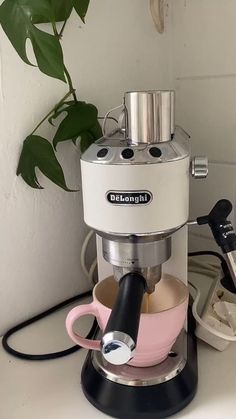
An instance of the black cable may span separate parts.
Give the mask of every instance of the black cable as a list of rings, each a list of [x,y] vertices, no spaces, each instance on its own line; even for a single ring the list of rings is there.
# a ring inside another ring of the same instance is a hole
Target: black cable
[[[77,345],[61,351],[45,354],[29,354],[17,351],[8,344],[8,340],[12,335],[33,323],[38,321],[68,305],[79,299],[86,297],[91,295],[91,290],[82,294],[73,297],[66,300],[43,312],[15,326],[9,330],[5,333],[2,339],[2,345],[5,351],[10,354],[18,358],[27,360],[36,361],[50,360],[59,358],[73,353],[81,349],[81,347]],[[97,327],[97,323],[96,318],[86,338],[92,338],[94,334]]]
[[[213,251],[197,251],[195,252],[189,252],[188,255],[189,257],[196,256],[208,255],[217,257],[221,262],[222,269],[225,275],[228,275],[229,273],[228,267],[226,262],[224,258],[220,253]]]
[[[198,251],[194,252],[189,252],[188,255],[189,257],[196,256],[207,255],[211,255],[217,257],[221,262],[222,263],[226,263],[224,258],[220,253],[213,251]]]
[[[221,280],[221,282],[222,286],[232,293],[236,295],[236,288],[230,272],[227,263],[225,259],[222,255],[217,252],[213,251],[198,251],[196,252],[190,252],[189,251],[188,256],[194,256],[209,255],[217,257],[221,262],[221,266],[224,276]]]
[[[109,116],[105,118],[107,119],[114,120],[118,125],[118,120],[116,118]],[[105,117],[103,116],[98,116],[97,119],[103,119],[104,121]]]

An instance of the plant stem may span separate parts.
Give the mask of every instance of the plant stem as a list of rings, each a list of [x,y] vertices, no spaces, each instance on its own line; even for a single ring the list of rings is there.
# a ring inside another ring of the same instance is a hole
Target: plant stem
[[[43,122],[47,120],[52,113],[56,111],[59,106],[72,94],[73,96],[74,92],[74,89],[72,89],[65,95],[63,97],[47,114],[37,125],[32,132],[31,135],[33,135],[42,124]]]
[[[73,86],[72,80],[70,75],[64,63],[64,70],[67,80],[70,90],[71,91],[75,102],[77,102],[78,101],[76,95],[75,90]],[[55,22],[51,22],[52,24],[53,31],[55,36],[60,40],[60,35],[57,30],[57,27]],[[65,27],[65,23],[63,26]],[[67,21],[63,22],[66,23],[66,22]]]
[[[59,39],[61,39],[66,25],[68,19],[66,19],[63,24],[58,36],[59,36]]]
[[[71,77],[65,65],[64,66],[64,70],[69,86],[70,90],[74,92],[72,94],[73,96],[75,102],[79,101],[77,99],[77,98],[74,87],[73,86]]]
[[[55,112],[66,99],[71,95],[72,95],[75,102],[77,102],[78,101],[76,96],[75,89],[74,89],[71,77],[65,65],[64,66],[64,70],[67,80],[69,87],[69,92],[65,95],[63,97],[45,116],[37,125],[32,132],[31,135],[33,135],[42,124],[48,119],[51,114]],[[66,24],[67,20],[66,20],[63,25],[61,30],[58,34],[56,23],[51,21],[53,30],[54,36],[60,39],[61,37]]]
[[[59,37],[59,32],[58,34],[56,23],[53,21],[51,22],[54,34],[58,39]]]

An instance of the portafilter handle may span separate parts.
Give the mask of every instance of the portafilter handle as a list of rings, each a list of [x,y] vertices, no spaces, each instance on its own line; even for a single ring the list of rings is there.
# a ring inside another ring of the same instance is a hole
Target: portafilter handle
[[[122,277],[119,282],[119,289],[117,297],[102,338],[101,343],[101,348],[103,356],[108,362],[117,365],[121,365],[127,363],[134,355],[137,340],[143,296],[146,289],[146,282],[144,278],[140,273],[130,272]]]

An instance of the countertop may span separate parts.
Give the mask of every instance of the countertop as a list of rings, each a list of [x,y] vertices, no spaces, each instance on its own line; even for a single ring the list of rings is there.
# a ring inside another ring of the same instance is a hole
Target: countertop
[[[109,416],[98,411],[85,399],[80,386],[80,371],[87,352],[83,350],[61,359],[49,361],[24,361],[14,358],[6,353],[1,346],[0,353],[0,369],[1,373],[0,396],[0,419],[71,419],[86,418],[101,419]],[[236,406],[235,402],[236,386],[236,344],[231,344],[227,350],[221,353],[199,341],[198,347],[199,363],[199,385],[197,394],[192,402],[174,418],[197,419],[205,418],[226,419],[236,418]],[[16,349],[35,353],[53,351],[63,349],[72,345],[64,329],[65,317],[71,306],[29,327],[10,340]],[[92,319],[85,318],[80,330],[88,330]]]

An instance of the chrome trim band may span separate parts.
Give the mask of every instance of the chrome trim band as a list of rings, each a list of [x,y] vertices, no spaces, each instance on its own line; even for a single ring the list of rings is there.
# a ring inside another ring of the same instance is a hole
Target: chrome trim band
[[[180,373],[186,365],[187,355],[187,335],[185,331],[182,331],[173,347],[171,352],[177,353],[177,357],[168,356],[166,360],[157,365],[146,368],[144,367],[140,368],[127,365],[121,365],[119,366],[111,364],[105,360],[99,351],[92,351],[92,363],[97,372],[107,379],[113,382],[124,385],[138,387],[144,387],[163,383],[169,381]]]

